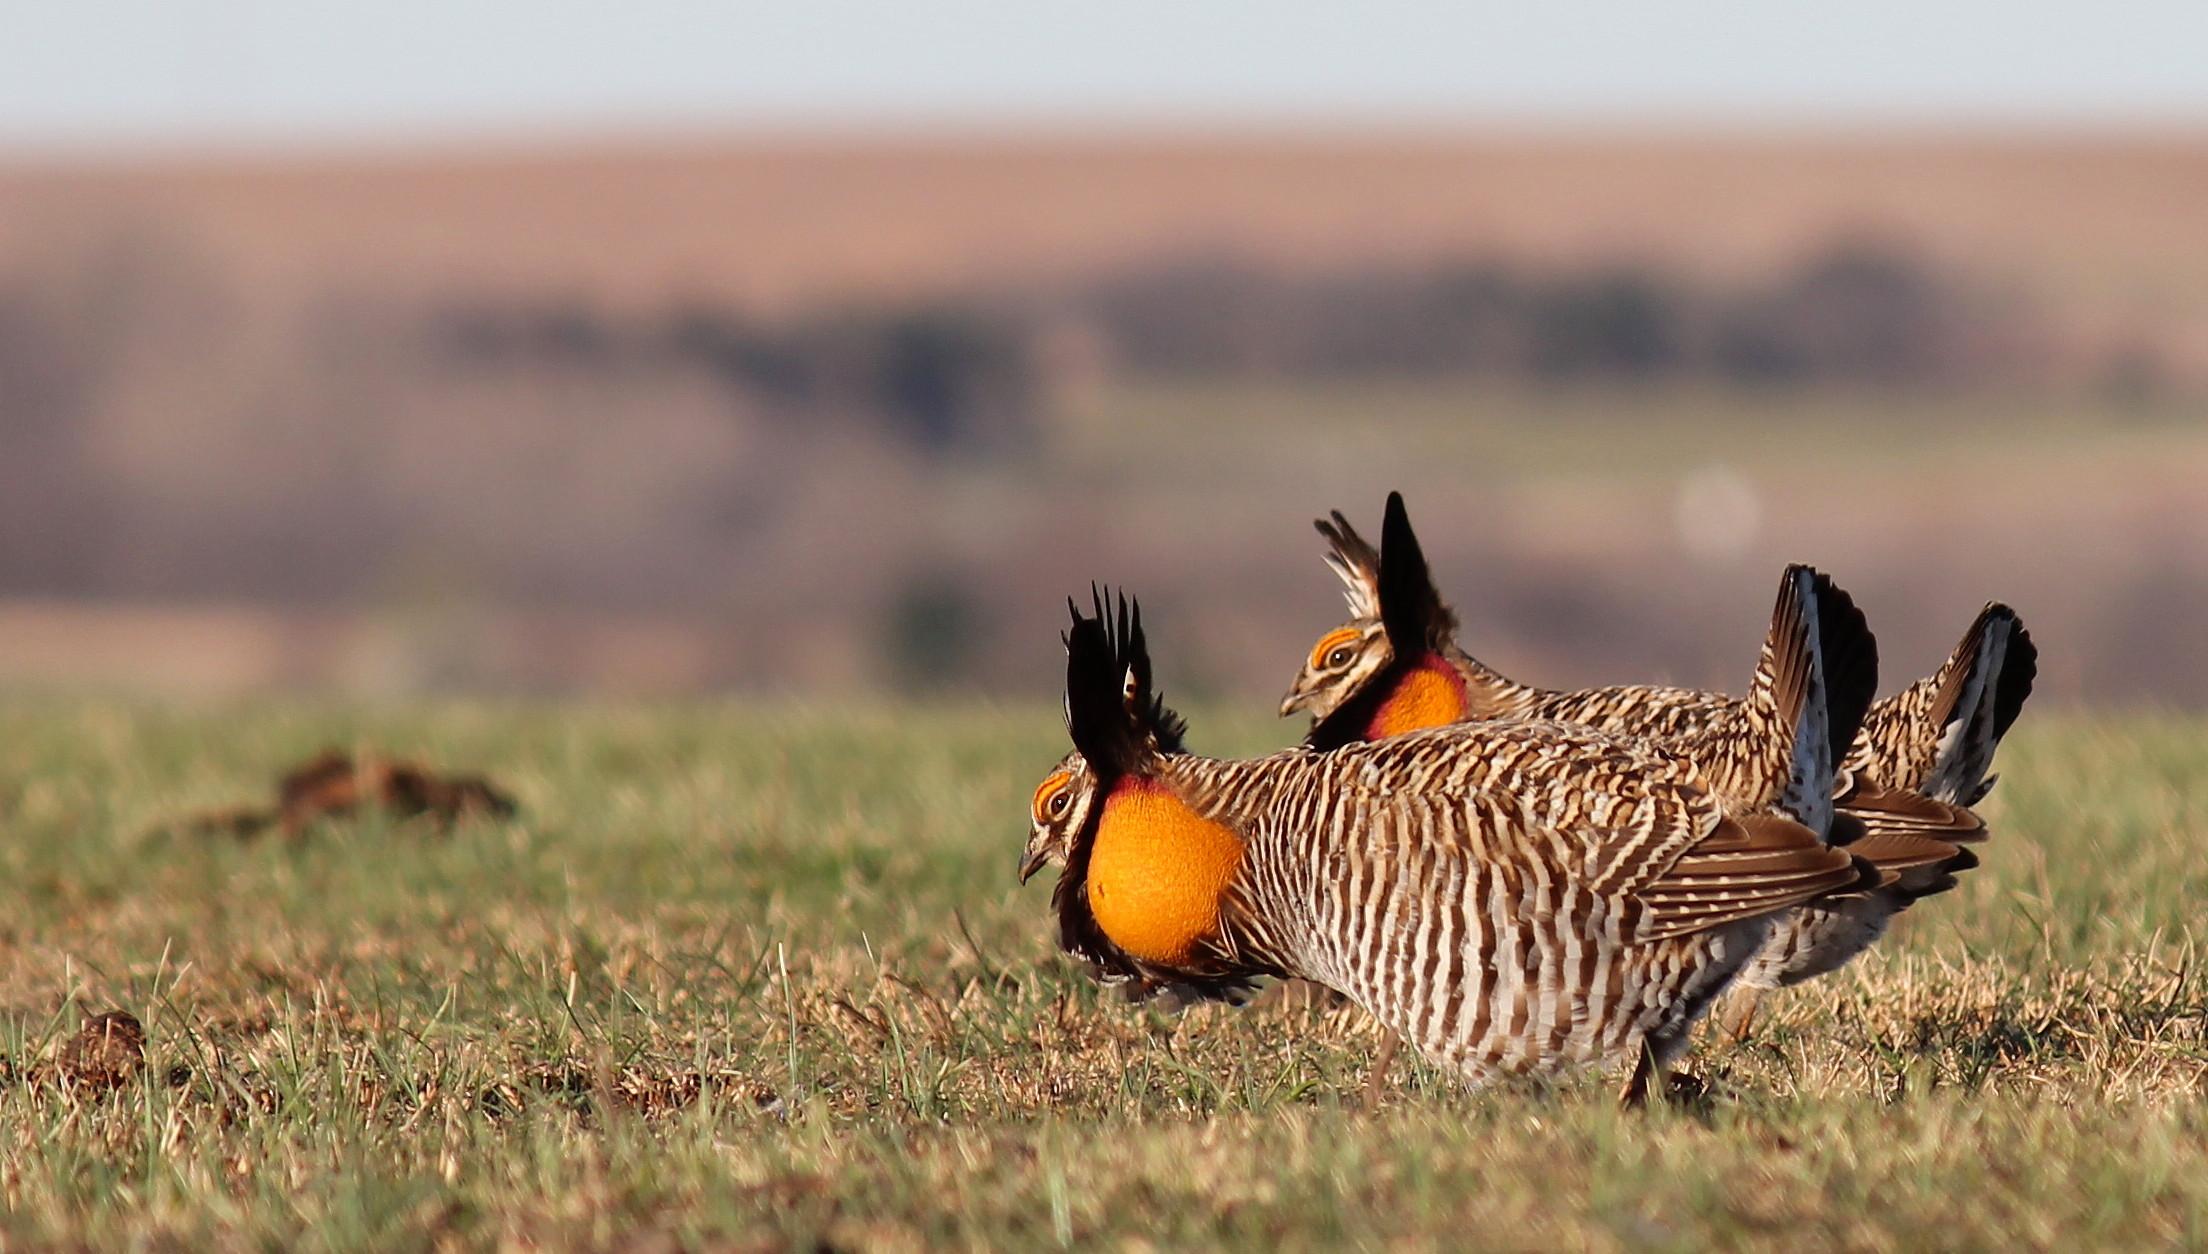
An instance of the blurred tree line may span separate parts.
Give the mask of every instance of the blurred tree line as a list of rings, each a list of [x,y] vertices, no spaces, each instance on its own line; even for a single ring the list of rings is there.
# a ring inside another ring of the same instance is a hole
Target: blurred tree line
[[[462,291],[428,297],[331,290],[300,307],[258,308],[174,235],[126,237],[0,275],[0,595],[371,604],[447,587],[493,604],[759,617],[764,604],[783,616],[759,633],[801,653],[821,623],[864,624],[872,639],[862,662],[911,687],[953,684],[989,663],[982,643],[1000,573],[942,565],[944,500],[981,480],[967,470],[1019,461],[1040,444],[1071,378],[1498,379],[1544,384],[1693,380],[1763,385],[2015,386],[2063,369],[2030,314],[1898,247],[1850,239],[1760,279],[1691,278],[1656,265],[1551,266],[1484,260],[1302,272],[1216,257],[1163,259],[1081,279],[766,315],[733,302],[691,301],[638,309],[584,297]],[[2105,375],[2129,394],[2165,386],[2151,345],[2132,345]],[[761,647],[729,663],[740,681],[793,664]],[[800,665],[829,670],[848,663],[806,655]]]
[[[1732,285],[1692,281],[1656,266],[1619,264],[1582,269],[1537,268],[1492,260],[1297,276],[1222,260],[1182,262],[1109,278],[1072,297],[1073,307],[1101,339],[1114,366],[1147,374],[1303,377],[1499,376],[1543,382],[1681,377],[1761,384],[1855,383],[1894,384],[1981,382],[2015,371],[2032,332],[2020,311],[2002,308],[1903,249],[1869,240],[1845,240],[1764,281]]]
[[[1138,377],[1417,378],[1494,377],[1541,383],[1676,378],[1759,385],[1937,385],[2023,381],[2042,333],[2027,316],[1894,245],[1846,239],[1786,271],[1752,283],[1697,282],[1650,264],[1561,269],[1478,261],[1302,274],[1220,258],[1170,261],[1042,290],[945,295],[925,304],[767,320],[730,307],[691,305],[657,314],[619,316],[581,302],[459,302],[438,311],[429,330],[436,355],[449,366],[667,367],[701,372],[768,415],[866,424],[929,456],[1015,452],[1033,438],[1037,407],[1053,383],[1043,329],[1079,338],[1103,373]]]
[[[734,308],[692,304],[657,315],[623,319],[580,303],[468,302],[445,307],[433,316],[428,339],[435,357],[448,368],[546,367],[605,370],[659,367],[701,373],[766,413],[786,418],[871,426],[906,447],[931,456],[1015,452],[1030,436],[1038,382],[1028,336],[1002,312],[950,303],[894,309],[857,309],[781,322],[763,321]]]

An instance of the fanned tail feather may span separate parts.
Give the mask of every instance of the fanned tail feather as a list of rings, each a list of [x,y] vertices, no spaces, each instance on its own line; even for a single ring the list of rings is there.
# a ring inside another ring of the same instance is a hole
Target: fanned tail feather
[[[1751,744],[1744,764],[1752,777],[1732,779],[1729,791],[1758,808],[1771,805],[1827,838],[1832,835],[1835,770],[1858,734],[1877,684],[1877,646],[1864,617],[1848,594],[1811,566],[1793,565],[1786,570],[1758,668],[1741,715],[1741,728]]]
[[[1897,742],[1877,747],[1882,757],[1892,759],[1880,773],[1886,783],[1912,788],[1937,799],[1969,805],[1983,798],[1990,789],[1992,762],[1999,744],[2019,715],[2037,676],[2037,649],[2014,609],[1992,601],[1983,608],[1939,670],[1922,684],[1930,691],[1924,711],[1883,734]]]

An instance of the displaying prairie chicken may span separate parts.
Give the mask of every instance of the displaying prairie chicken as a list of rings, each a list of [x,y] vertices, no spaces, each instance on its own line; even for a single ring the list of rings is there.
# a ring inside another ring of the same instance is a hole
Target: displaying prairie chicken
[[[1066,720],[1075,751],[1036,790],[1026,870],[1061,840],[1068,854],[1053,896],[1062,948],[1097,965],[1105,978],[1177,986],[1193,996],[1238,1000],[1261,977],[1303,977],[1340,991],[1439,1065],[1477,1083],[1508,1074],[1544,1075],[1634,1058],[1626,1100],[1641,1101],[1704,1011],[1763,945],[1775,916],[1795,906],[1877,883],[1875,868],[1826,841],[1836,746],[1852,740],[1874,668],[1850,664],[1828,680],[1813,605],[1804,605],[1803,649],[1787,658],[1773,734],[1788,770],[1780,794],[1800,799],[1811,823],[1774,813],[1738,814],[1693,761],[1653,744],[1580,726],[1534,721],[1459,723],[1318,753],[1303,747],[1240,762],[1176,752],[1183,726],[1157,695],[1138,611],[1123,598],[1113,614],[1099,595],[1093,617],[1075,610],[1067,644]],[[1834,641],[1852,655],[1868,640]]]
[[[1789,570],[1762,664],[1747,698],[1673,687],[1631,686],[1555,692],[1512,681],[1465,653],[1455,640],[1457,620],[1436,590],[1399,494],[1390,494],[1380,551],[1367,544],[1338,512],[1315,525],[1331,544],[1327,561],[1344,582],[1354,619],[1321,637],[1283,703],[1283,714],[1310,707],[1320,715],[1309,742],[1319,747],[1459,719],[1538,719],[1567,721],[1655,739],[1695,760],[1736,804],[1755,808],[1757,757],[1766,752],[1774,652],[1788,647],[1779,627],[1799,568]],[[1989,604],[1942,670],[1869,709],[1839,773],[1841,826],[1836,839],[1883,871],[1882,884],[1870,892],[1820,900],[1775,929],[1768,947],[1741,977],[1743,988],[1764,991],[1833,971],[1876,941],[1895,914],[1917,900],[1955,886],[1954,874],[1977,863],[1964,845],[1984,839],[1984,823],[1963,807],[1985,795],[1993,751],[2028,696],[2037,656],[2013,610]],[[1824,583],[1824,631],[1839,612],[1856,613],[1844,594]],[[1753,1010],[1753,994],[1734,1025],[1742,1030]]]
[[[1885,786],[1968,807],[1984,799],[1995,780],[1990,773],[1995,749],[2017,718],[2036,678],[2037,650],[2014,609],[1989,601],[1938,670],[1872,706],[1845,762],[1850,771]],[[1321,636],[1280,705],[1283,718],[1303,710],[1322,720],[1367,683],[1392,657],[1380,609],[1380,554],[1337,512],[1313,524],[1330,545],[1325,561],[1343,583],[1352,619]],[[1449,623],[1445,654],[1462,683],[1463,717],[1536,717],[1568,704],[1596,723],[1699,727],[1732,703],[1724,695],[1670,687],[1632,686],[1560,692],[1515,682],[1472,657],[1454,641],[1455,617],[1428,583],[1422,594],[1432,598],[1434,616]],[[1400,494],[1391,494],[1391,507],[1400,511]],[[1402,530],[1416,543],[1406,519]]]

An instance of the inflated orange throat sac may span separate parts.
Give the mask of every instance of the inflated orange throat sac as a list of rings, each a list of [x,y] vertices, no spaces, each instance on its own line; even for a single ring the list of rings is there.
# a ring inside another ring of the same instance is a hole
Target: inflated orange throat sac
[[[1091,913],[1107,937],[1124,950],[1147,961],[1174,965],[1188,960],[1197,943],[1218,934],[1220,901],[1241,864],[1245,842],[1232,828],[1200,816],[1167,789],[1147,781],[1129,781],[1118,786],[1105,801],[1088,867],[1087,890]]]
[[[1430,657],[1417,668],[1405,674],[1375,712],[1367,730],[1368,738],[1380,739],[1459,721],[1469,711],[1464,682],[1460,676],[1440,658]]]

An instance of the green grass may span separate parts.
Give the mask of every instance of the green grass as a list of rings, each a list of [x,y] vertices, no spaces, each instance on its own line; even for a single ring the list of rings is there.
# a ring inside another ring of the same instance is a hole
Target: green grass
[[[1046,886],[1014,887],[1027,792],[1062,746],[1054,710],[508,706],[389,710],[258,704],[198,711],[52,700],[0,708],[0,1054],[0,1186],[9,1243],[384,1246],[622,1243],[639,1234],[695,1245],[1391,1244],[1518,1247],[2155,1245],[2208,1243],[2208,1000],[2199,971],[2197,903],[2208,899],[2208,725],[2172,719],[2081,721],[2035,711],[2005,755],[1984,867],[1849,973],[1778,998],[1755,1042],[1701,1045],[1689,1063],[1717,1092],[1705,1109],[1621,1116],[1605,1082],[1467,1095],[1427,1068],[1399,1067],[1377,1110],[1358,1107],[1372,1038],[1351,1017],[1275,1006],[1165,1016],[1102,993],[1051,954]],[[296,844],[164,833],[176,815],[257,797],[277,769],[327,744],[366,745],[490,771],[521,797],[522,818],[436,833],[372,818],[322,825]],[[143,1079],[101,1095],[56,1082],[46,1061],[84,1015],[114,1007],[144,1019],[150,1064]],[[1285,739],[1285,725],[1196,711],[1200,745],[1243,752]]]

